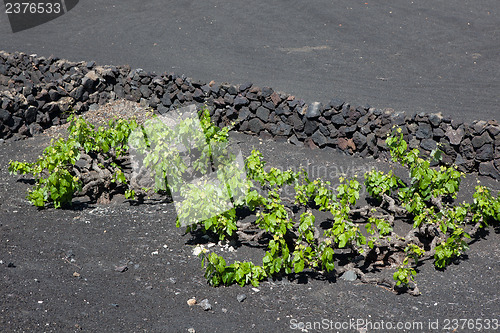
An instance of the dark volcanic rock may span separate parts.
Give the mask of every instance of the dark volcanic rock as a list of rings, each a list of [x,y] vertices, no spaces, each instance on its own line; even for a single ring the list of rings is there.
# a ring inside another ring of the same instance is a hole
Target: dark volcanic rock
[[[475,165],[475,164],[474,160],[466,159],[465,159],[459,154],[458,154],[456,159],[455,160],[455,164],[458,168],[459,171],[468,172],[472,171]]]
[[[296,131],[302,131],[304,127],[304,124],[300,118],[296,113],[295,113],[288,117],[288,124],[290,124],[295,130]]]
[[[403,112],[398,112],[391,114],[390,118],[392,124],[398,126],[403,126],[401,125],[405,124],[405,113]]]
[[[376,157],[387,148],[385,144],[386,134],[392,131],[394,126],[401,128],[405,139],[413,147],[429,151],[439,147],[443,152],[442,163],[448,164],[457,161],[463,171],[478,171],[483,175],[497,178],[500,161],[500,127],[497,121],[474,121],[471,125],[437,114],[421,113],[409,116],[391,109],[380,110],[372,108],[368,105],[354,107],[340,99],[334,98],[325,106],[318,102],[309,104],[288,94],[276,92],[268,87],[260,88],[246,82],[238,86],[194,81],[183,75],[169,74],[158,75],[124,66],[97,66],[92,62],[88,68],[85,62],[76,63],[49,58],[11,56],[6,59],[0,51],[0,84],[2,88],[0,106],[0,136],[9,137],[30,136],[52,125],[63,123],[69,111],[79,113],[86,111],[90,105],[97,106],[111,100],[124,98],[147,105],[161,113],[192,102],[205,103],[211,107],[213,120],[220,125],[236,120],[236,128],[245,131],[251,131],[265,138],[302,142],[311,147],[337,146],[347,152],[354,153],[371,154]]]
[[[270,97],[271,100],[275,107],[276,106],[281,102],[281,99],[278,93],[274,92],[273,92]]]
[[[29,131],[32,136],[38,134],[42,133],[43,131],[43,129],[41,125],[37,123],[31,123],[29,126]]]
[[[318,118],[321,114],[321,107],[322,107],[321,103],[317,102],[315,102],[309,105],[305,115],[308,119]]]
[[[492,160],[488,162],[483,162],[479,164],[479,174],[486,176],[489,176],[497,180],[500,180],[500,173],[496,168]]]
[[[238,128],[239,131],[245,132],[249,130],[249,121],[245,120],[247,121],[243,121]]]
[[[362,127],[366,125],[369,121],[369,116],[367,115],[360,117],[358,121],[357,122],[357,126],[361,128]]]
[[[441,138],[445,136],[445,131],[440,128],[434,128],[433,132],[433,136],[437,138]]]
[[[288,106],[284,105],[286,106],[281,106],[277,107],[275,111],[277,115],[283,115],[287,116],[291,114],[291,112]]]
[[[425,123],[419,123],[418,129],[417,130],[415,134],[418,139],[428,139],[432,137],[433,131],[432,133],[432,128],[429,124]]]
[[[259,135],[260,137],[265,140],[269,140],[273,139],[273,138],[272,134],[265,130],[264,130],[259,133]]]
[[[261,120],[257,118],[254,118],[249,121],[249,125],[248,126],[250,131],[257,134],[264,129],[265,125]]]
[[[468,139],[464,139],[462,143],[460,144],[459,151],[462,156],[466,159],[474,159],[475,155],[475,152],[471,142],[470,139],[466,138]]]
[[[428,116],[428,119],[432,126],[435,127],[439,127],[440,124],[443,118],[442,114],[440,113],[436,113],[438,114],[433,113]]]
[[[269,120],[269,116],[270,112],[267,108],[261,107],[259,107],[256,112],[257,117],[261,119],[262,121],[266,122]]]
[[[226,89],[227,92],[232,95],[236,95],[238,92],[237,88],[235,86],[231,85],[229,86],[227,86]]]
[[[239,110],[237,119],[240,123],[241,122],[247,119],[251,113],[251,112],[248,107],[243,107]]]
[[[234,100],[234,106],[237,107],[245,106],[249,104],[249,100],[246,98],[240,95],[238,95]]]
[[[51,89],[49,92],[49,97],[51,101],[57,101],[61,96],[61,95],[57,90]]]
[[[500,126],[496,125],[491,125],[487,127],[488,132],[493,136],[491,137],[495,137],[500,134]]]
[[[25,112],[24,117],[27,124],[30,124],[36,121],[37,109],[36,107],[30,106]]]
[[[357,125],[352,125],[354,126],[347,126],[343,128],[344,132],[344,133],[349,134],[350,134],[354,133],[357,129]]]
[[[12,116],[11,115],[9,112],[3,109],[0,109],[0,123],[6,124],[11,121]]]
[[[484,144],[493,142],[493,141],[488,132],[486,130],[481,136],[477,136],[472,139],[472,141],[471,141],[474,148],[477,149],[483,146]]]
[[[431,151],[437,148],[437,142],[431,139],[425,139],[421,141],[420,146],[422,148],[428,151]]]
[[[265,88],[262,88],[262,96],[265,98],[270,97],[273,92],[274,92],[272,88],[267,87],[263,87]]]
[[[367,143],[367,137],[362,134],[358,132],[355,132],[352,139],[353,139],[353,142],[358,150],[362,150],[365,146]]]
[[[168,94],[165,94],[161,99],[161,101],[162,105],[166,107],[170,107],[172,104],[171,98],[170,98]]]
[[[317,149],[318,147],[310,137],[307,137],[304,141],[304,146],[305,146],[311,149]]]
[[[334,124],[338,126],[336,127],[343,126],[346,124],[344,117],[343,118],[342,114],[337,114],[332,116],[331,121]]]
[[[301,144],[301,143],[297,137],[296,135],[292,135],[289,139],[288,141],[292,144],[297,145],[295,146],[300,146]]]
[[[95,88],[99,81],[99,77],[97,75],[95,71],[90,71],[83,77],[82,81],[82,84],[86,90],[92,90]]]
[[[337,129],[331,124],[327,126],[327,130],[328,128],[330,138],[334,138],[338,137],[339,133]]]
[[[471,126],[474,133],[475,134],[477,135],[482,134],[486,127],[487,123],[487,122],[482,120],[480,121],[474,122],[472,126]]]
[[[148,86],[144,85],[141,85],[139,89],[142,95],[145,99],[148,99],[150,97],[152,92],[151,91]]]
[[[311,138],[319,147],[323,147],[326,146],[327,142],[328,142],[326,137],[320,132],[322,131],[317,130],[311,137]]]
[[[477,160],[484,161],[489,161],[493,159],[494,155],[493,145],[491,144],[486,144],[484,145],[476,151],[476,156]]]
[[[351,126],[357,123],[358,119],[361,117],[361,113],[356,110],[350,110],[347,115],[346,121],[346,125]]]
[[[451,144],[454,145],[459,145],[463,138],[465,133],[463,128],[462,126],[455,130],[451,127],[453,126],[448,126],[447,130],[445,132],[446,135],[450,141]]]
[[[313,120],[306,119],[305,122],[304,130],[305,134],[310,135],[318,128],[318,122]]]
[[[230,105],[232,105],[234,102],[234,96],[230,95],[232,94],[226,93],[223,98],[225,104]]]
[[[456,158],[457,154],[456,150],[448,143],[446,142],[442,142],[439,148],[444,154],[445,154],[453,158],[454,159]]]
[[[253,84],[251,82],[248,82],[241,84],[239,87],[240,92],[242,92],[250,88]]]
[[[276,135],[289,136],[292,130],[292,126],[289,125],[281,121],[280,121],[277,126],[277,131]]]
[[[22,124],[17,130],[18,134],[22,135],[23,136],[28,136],[30,135],[30,131],[28,126],[25,125],[27,124]]]
[[[342,100],[337,98],[331,99],[328,105],[329,107],[333,108],[338,111],[341,110],[343,105],[344,105],[345,101]]]
[[[356,148],[356,147],[352,139],[339,138],[338,141],[338,146],[341,150],[346,151],[349,149],[355,150]]]

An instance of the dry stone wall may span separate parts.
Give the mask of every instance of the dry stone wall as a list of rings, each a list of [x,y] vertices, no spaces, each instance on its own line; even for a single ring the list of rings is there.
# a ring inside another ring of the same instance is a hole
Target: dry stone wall
[[[72,62],[54,57],[45,58],[21,53],[0,52],[0,139],[19,138],[36,134],[53,125],[64,123],[69,114],[85,112],[89,109],[116,99],[126,99],[140,103],[163,114],[174,108],[191,103],[205,104],[211,107],[212,120],[220,126],[235,122],[235,130],[251,133],[267,139],[286,141],[296,145],[306,145],[312,148],[332,147],[351,155],[380,157],[386,153],[385,138],[395,125],[400,127],[411,148],[419,148],[426,154],[439,146],[443,153],[443,164],[455,163],[462,172],[476,172],[500,180],[500,127],[497,121],[478,120],[468,125],[441,114],[422,113],[411,115],[390,110],[380,110],[366,106],[354,106],[341,99],[335,98],[324,104],[318,102],[310,103],[285,93],[278,92],[268,87],[258,87],[250,83],[235,85],[202,82],[172,73],[156,74],[124,66],[99,66],[92,62]]]

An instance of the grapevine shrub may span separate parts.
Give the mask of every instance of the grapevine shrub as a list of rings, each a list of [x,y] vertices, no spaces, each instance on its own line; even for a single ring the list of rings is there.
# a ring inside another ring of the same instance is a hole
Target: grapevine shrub
[[[92,181],[97,183],[97,179],[91,179],[87,177],[83,177],[76,164],[84,154],[88,158],[94,157],[95,161],[90,167],[101,177],[107,177],[111,183],[127,183],[122,168],[117,164],[118,159],[126,153],[128,149],[127,143],[128,137],[132,130],[138,126],[134,120],[129,121],[121,120],[110,120],[107,128],[101,126],[97,129],[81,117],[76,119],[72,115],[67,119],[70,123],[68,127],[69,135],[67,139],[60,138],[52,141],[36,162],[28,162],[10,161],[9,166],[9,173],[31,174],[35,179],[35,187],[29,191],[28,198],[35,206],[42,207],[51,202],[56,209],[64,205],[70,204],[75,193],[83,190]]]

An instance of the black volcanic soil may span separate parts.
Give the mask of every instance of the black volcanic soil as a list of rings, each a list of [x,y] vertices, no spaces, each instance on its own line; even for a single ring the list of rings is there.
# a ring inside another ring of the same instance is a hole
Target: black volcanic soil
[[[72,209],[36,209],[25,198],[30,178],[9,175],[7,169],[9,159],[33,161],[48,143],[49,138],[45,135],[20,141],[8,141],[0,144],[0,332],[279,332],[300,331],[297,323],[304,322],[304,332],[372,332],[374,327],[395,326],[400,322],[408,328],[395,330],[401,332],[435,332],[436,322],[440,331],[448,327],[453,331],[452,319],[480,319],[484,322],[499,318],[500,234],[493,229],[472,243],[465,259],[441,272],[429,261],[420,266],[417,281],[423,295],[416,297],[405,294],[397,295],[381,287],[318,276],[295,276],[263,282],[258,288],[237,286],[212,288],[205,282],[199,258],[192,255],[194,237],[175,227],[175,209],[172,203],[150,203],[135,205],[119,197],[107,205],[88,204],[84,199],[75,199]],[[285,168],[303,166],[315,177],[335,177],[343,173],[351,176],[371,167],[387,170],[393,168],[389,164],[368,159],[353,158],[331,150],[312,150],[272,141],[262,141],[255,137],[233,132],[232,137],[240,146],[245,156],[254,148],[260,149],[270,165]],[[259,260],[260,250],[243,245],[230,252],[223,246],[216,245],[210,248],[230,260],[235,258]],[[470,197],[478,177],[470,174],[462,185],[462,197]],[[206,298],[213,308],[207,312],[198,306],[189,307],[187,301],[194,297],[199,302]],[[500,186],[498,182],[482,179],[483,183],[498,191]],[[247,296],[241,303],[238,298],[242,293]],[[456,332],[476,331],[466,328]]]

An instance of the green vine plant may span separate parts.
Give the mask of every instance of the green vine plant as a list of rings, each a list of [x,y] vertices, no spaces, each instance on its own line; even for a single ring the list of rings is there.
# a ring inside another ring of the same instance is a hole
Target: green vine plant
[[[31,174],[35,180],[35,184],[28,194],[28,198],[36,207],[44,207],[48,204],[52,204],[56,208],[71,204],[74,195],[87,195],[96,202],[107,202],[114,191],[121,191],[116,187],[125,186],[127,182],[122,165],[126,159],[125,154],[128,150],[127,142],[129,134],[138,126],[135,120],[126,121],[121,119],[109,121],[108,127],[99,127],[98,129],[81,117],[77,118],[70,116],[68,130],[69,134],[67,139],[61,138],[53,140],[38,159],[34,162],[9,161],[9,170],[10,174]]]
[[[155,192],[168,193],[165,180],[165,170],[155,170],[157,186],[144,187],[134,181],[130,157],[130,142],[134,143],[131,137],[140,128],[144,133],[148,128],[152,134],[157,128],[140,125],[134,120],[114,119],[109,121],[108,126],[101,126],[97,128],[82,117],[69,116],[68,137],[51,140],[50,144],[35,162],[10,161],[8,169],[11,174],[31,175],[35,181],[35,185],[29,192],[27,197],[30,202],[39,208],[52,204],[55,208],[70,205],[74,196],[88,196],[92,202],[107,203],[113,195],[121,193],[128,199],[141,199],[150,193]],[[208,140],[226,142],[229,128],[219,129],[210,122],[210,116],[208,108],[204,107],[199,112],[201,124]],[[151,163],[152,159],[158,158],[159,154],[151,154],[142,163]],[[161,135],[150,138],[159,142]],[[181,130],[186,128],[188,124],[184,124]],[[157,177],[163,173],[163,179]],[[168,133],[159,132],[163,134],[168,137]],[[167,165],[165,158],[163,165]]]
[[[228,144],[228,127],[221,129],[211,123],[209,110],[205,107],[198,112],[201,135],[192,134],[197,125],[191,118],[181,120],[177,127],[167,126],[156,120],[141,126],[134,121],[112,121],[107,128],[96,129],[81,118],[70,118],[69,137],[52,142],[35,163],[10,161],[9,170],[14,173],[32,174],[37,182],[27,196],[33,204],[41,207],[52,201],[55,208],[71,202],[73,195],[90,195],[97,200],[107,199],[112,191],[124,193],[128,198],[138,200],[148,193],[153,192],[172,197],[179,194],[188,208],[178,209],[177,226],[186,228],[186,232],[202,231],[222,240],[234,240],[244,244],[257,244],[265,247],[261,262],[237,261],[229,264],[223,257],[200,246],[197,250],[208,283],[213,286],[237,284],[258,286],[261,281],[285,275],[316,273],[340,275],[351,270],[363,283],[371,283],[414,295],[420,294],[416,279],[418,265],[425,260],[433,260],[436,268],[441,269],[460,258],[468,248],[468,241],[483,229],[500,222],[500,198],[493,195],[489,189],[481,185],[477,186],[471,203],[455,203],[463,175],[453,166],[430,167],[432,159],[439,160],[440,151],[431,152],[431,160],[422,158],[418,149],[409,150],[400,129],[388,135],[386,142],[393,160],[408,170],[407,182],[395,174],[372,170],[366,173],[362,182],[357,177],[340,179],[336,189],[331,191],[329,182],[318,179],[311,180],[304,170],[298,172],[267,167],[259,151],[255,150],[240,164]],[[361,208],[358,204],[363,185],[371,200]],[[381,268],[393,270],[392,279],[376,274]],[[244,220],[238,211],[249,210],[254,218]],[[170,149],[174,143],[193,148],[180,150]],[[396,233],[396,224],[400,224],[408,230],[403,234]],[[320,210],[331,216],[326,220],[316,218]],[[293,187],[293,197],[283,195],[287,187]],[[132,163],[138,163],[139,172],[130,172]],[[140,183],[142,176],[149,176],[150,183]],[[226,207],[214,215],[212,207]],[[140,157],[135,162],[130,160],[133,153]],[[241,177],[241,169],[245,170],[246,177]],[[180,222],[193,217],[188,224]],[[209,182],[205,177],[215,175]]]
[[[157,192],[168,193],[172,198],[176,207],[178,217],[176,223],[178,227],[186,225],[189,232],[199,228],[204,232],[211,232],[219,235],[220,239],[232,235],[237,228],[234,222],[235,218],[235,211],[230,198],[237,197],[238,166],[228,162],[234,162],[235,156],[231,151],[228,140],[229,126],[221,129],[213,125],[210,120],[210,114],[208,108],[202,108],[198,114],[187,112],[180,114],[175,113],[170,117],[159,119],[153,119],[145,124],[140,130],[134,131],[128,140],[134,151],[132,159],[136,161],[135,169],[130,182],[133,188],[137,188],[140,182],[149,181],[150,187]],[[217,186],[223,183],[223,188]],[[220,214],[213,214],[214,210]],[[202,221],[197,223],[191,221]]]
[[[420,291],[416,282],[417,266],[424,260],[432,259],[437,269],[442,269],[459,258],[468,248],[468,239],[475,236],[478,231],[500,221],[500,199],[494,197],[486,187],[478,185],[473,196],[473,203],[454,204],[462,176],[453,166],[432,168],[431,161],[421,158],[418,150],[409,150],[401,132],[397,131],[387,137],[387,143],[393,160],[408,169],[410,182],[406,182],[391,172],[387,173],[373,170],[365,174],[364,186],[376,204],[356,207],[362,184],[355,178],[347,179],[341,178],[335,193],[329,190],[330,183],[317,179],[311,182],[305,172],[281,171],[275,168],[265,171],[265,164],[260,153],[254,150],[246,160],[247,175],[251,182],[250,186],[260,186],[261,191],[251,190],[246,195],[246,206],[257,214],[254,223],[234,222],[239,227],[235,234],[240,240],[248,242],[267,239],[267,249],[260,264],[252,262],[235,262],[227,266],[225,259],[214,252],[200,251],[206,278],[211,285],[228,285],[233,283],[258,285],[259,281],[285,274],[318,271],[325,274],[332,271],[339,275],[347,271],[353,271],[361,281],[389,287],[395,291],[419,295]],[[331,212],[331,227],[319,231],[313,210]],[[283,187],[291,184],[295,187],[295,201],[289,202],[279,195]],[[378,276],[372,272],[381,268],[394,269],[393,280]],[[401,236],[393,230],[396,223],[407,224],[409,231]],[[339,267],[338,254],[347,252],[351,259],[349,263]],[[439,159],[439,150],[431,154],[431,159]],[[299,216],[294,216],[293,211],[303,211]]]

